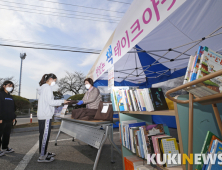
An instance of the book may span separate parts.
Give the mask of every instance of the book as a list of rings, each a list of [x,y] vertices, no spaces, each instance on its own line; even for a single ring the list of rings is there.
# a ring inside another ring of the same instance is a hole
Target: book
[[[129,101],[126,90],[124,90],[125,99],[127,104],[127,110],[130,111],[130,106]]]
[[[131,144],[130,142],[131,146],[131,151],[134,153],[136,153],[136,149],[135,142],[136,138],[135,140],[135,133],[134,135],[135,130],[139,130],[139,127],[132,127],[128,128],[131,130],[129,130],[130,134],[130,138]]]
[[[130,120],[126,121],[122,121],[120,122],[121,126],[121,130],[122,134],[121,132],[122,144],[123,146],[127,146],[125,144],[125,133],[123,129],[124,126],[131,123],[135,123],[138,121],[136,120]]]
[[[162,110],[167,110],[169,109],[165,99],[165,97],[161,88],[151,88],[149,89],[153,105],[155,111]]]
[[[135,96],[136,101],[136,105],[137,105],[139,111],[142,111],[142,108],[139,100],[137,91],[135,90],[133,91]]]
[[[191,81],[191,77],[193,72],[195,63],[197,56],[197,54],[196,54],[193,61],[191,66],[191,70],[189,79],[188,83],[189,82]]]
[[[191,76],[191,80],[189,81],[193,81],[196,80],[197,73],[199,66],[200,61],[202,53],[203,53],[203,47],[201,46],[200,45],[197,53],[197,57],[195,58],[193,71]]]
[[[140,102],[141,108],[142,110],[140,111],[146,111],[146,108],[143,95],[143,93],[142,95],[143,89],[137,89],[138,98]]]
[[[146,126],[143,126],[139,127],[139,128],[141,132],[142,139],[143,143],[143,147],[145,159],[147,159],[148,149],[147,145],[148,141],[147,133],[146,130]]]
[[[200,78],[205,76],[222,69],[222,55],[221,55],[217,53],[205,46],[203,52],[203,54],[201,58],[200,65],[199,70],[198,68],[197,78]],[[216,94],[222,92],[222,76],[218,76],[208,80],[207,80],[203,82],[202,81],[202,85],[210,89],[212,93],[212,94]]]
[[[163,154],[180,154],[179,153],[178,145],[175,138],[168,138],[166,139],[162,139],[161,142],[161,148],[163,152]],[[175,158],[175,162],[176,160],[177,164],[168,164],[168,156],[166,159],[166,167],[169,167],[178,166],[178,155]]]
[[[143,165],[143,160],[142,159],[138,157],[133,155],[134,156],[128,156],[124,157],[125,170],[134,170],[137,166],[142,165]]]
[[[130,95],[132,100],[134,111],[138,111],[137,108],[135,98],[133,91],[134,90],[130,90]]]
[[[154,111],[154,109],[150,95],[149,89],[148,88],[144,88],[145,93],[144,93],[146,97],[146,99],[148,103],[147,102],[148,106],[148,111]]]
[[[135,111],[133,101],[132,99],[130,90],[127,90],[128,95],[131,105],[131,109],[132,107],[131,111]]]
[[[124,91],[126,90],[120,90],[122,94],[122,98],[124,107],[124,111],[128,111],[128,105],[127,107],[128,104],[125,96],[125,92]]]
[[[211,140],[214,135],[217,139],[218,137],[216,135],[209,131],[208,131],[204,141],[204,144],[203,145],[200,153],[202,154],[206,154],[209,153],[213,142],[212,140]],[[201,164],[196,166],[196,169],[199,170],[203,170],[201,169],[205,166],[204,164],[202,156],[201,158]],[[212,141],[212,143],[210,142]]]
[[[222,142],[220,142],[220,141],[216,139],[212,145],[211,152],[212,155],[216,154],[217,155],[222,153]],[[221,169],[221,165],[218,164],[218,162],[222,162],[217,158],[219,157],[216,157],[216,161],[215,164],[211,164],[211,162],[209,162],[208,167],[207,165],[206,170],[219,170]]]
[[[147,125],[146,130],[147,130],[147,134],[148,136],[160,134],[164,134],[164,131],[163,124],[155,124],[151,125]]]
[[[134,141],[135,143],[136,155],[140,157],[141,157],[140,150],[139,149],[139,145],[137,133],[138,130],[133,130],[134,135],[135,137]]]
[[[146,158],[144,156],[143,144],[142,140],[141,131],[139,130],[138,129],[137,134],[139,144],[139,148],[141,155],[142,158]]]
[[[185,75],[183,84],[187,84],[185,83],[189,82],[189,78],[190,78],[192,63],[193,65],[194,56],[191,55],[188,63],[187,70]]]

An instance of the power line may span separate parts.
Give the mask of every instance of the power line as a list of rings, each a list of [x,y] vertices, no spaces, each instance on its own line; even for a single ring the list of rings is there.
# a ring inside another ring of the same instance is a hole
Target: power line
[[[90,7],[77,5],[64,3],[57,2],[45,0],[38,0],[41,1],[53,3],[61,4],[65,5],[76,6],[86,8],[94,9],[106,11],[115,12],[120,13],[124,13],[126,12],[122,12],[110,10],[105,9],[97,8]]]
[[[10,3],[23,5],[37,7],[49,9],[54,9],[64,11],[74,12],[87,14],[94,15],[104,16],[117,18],[121,18],[123,17],[119,17],[111,15],[107,15],[99,14],[91,13],[76,11],[72,10],[68,10],[56,8],[47,7],[35,5],[33,5],[21,3],[12,2],[8,1],[0,0],[0,1]]]
[[[106,0],[108,1],[121,3],[126,4],[130,4],[131,6],[131,3],[123,2],[111,0]]]
[[[56,47],[63,48],[71,49],[84,50],[92,51],[97,52],[101,52],[101,50],[92,49],[82,48],[77,47],[65,46],[58,45],[52,44],[40,43],[36,42],[24,41],[16,40],[8,39],[0,38],[0,40],[11,42],[16,42],[26,44],[41,45],[52,47]]]
[[[0,9],[10,10],[15,11],[25,12],[29,13],[33,13],[47,15],[55,16],[59,17],[72,18],[84,20],[96,21],[101,22],[116,23],[118,22],[112,22],[106,21],[102,20],[104,21],[100,20],[96,20],[83,18],[72,17],[59,15],[48,14],[35,12],[31,11],[33,12],[29,11],[25,11],[13,9],[1,8]]]
[[[86,53],[97,54],[101,54],[97,52],[88,51],[74,50],[63,49],[49,48],[38,47],[24,46],[14,45],[4,44],[0,44],[0,46],[14,47],[17,48],[15,47],[19,48],[23,48],[36,49],[48,50],[57,51],[62,51],[73,52]]]
[[[67,15],[76,16],[86,17],[98,19],[109,20],[108,18],[97,18],[88,16],[80,15],[73,14],[63,13],[54,12],[53,13],[57,14],[62,14],[63,16],[63,14]],[[0,4],[0,6],[4,6],[8,7],[19,8],[20,10],[20,7],[12,6],[8,5],[4,5]],[[42,10],[40,10],[34,9],[35,10],[36,11],[47,12],[51,13],[53,12]],[[21,8],[24,9],[33,10],[29,8],[23,8],[25,7]],[[117,20],[111,19],[114,21],[119,21],[121,20]]]

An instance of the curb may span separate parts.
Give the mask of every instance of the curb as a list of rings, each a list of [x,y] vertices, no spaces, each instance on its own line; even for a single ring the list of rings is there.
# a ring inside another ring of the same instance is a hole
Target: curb
[[[39,129],[39,127],[37,126],[35,127],[21,128],[14,128],[10,131],[13,133],[30,132],[33,131],[38,131]],[[52,126],[52,129],[59,129],[60,125],[54,125],[56,126]]]

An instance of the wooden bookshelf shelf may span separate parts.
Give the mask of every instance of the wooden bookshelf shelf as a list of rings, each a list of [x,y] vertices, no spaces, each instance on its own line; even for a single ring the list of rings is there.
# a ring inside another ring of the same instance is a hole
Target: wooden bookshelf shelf
[[[183,167],[181,166],[169,167],[170,168],[165,167],[157,166],[163,170],[183,170]]]
[[[146,111],[120,111],[120,113],[127,114],[134,114],[149,115],[162,115],[171,116],[175,116],[175,111],[173,110],[165,110],[161,111],[154,111],[150,112]]]

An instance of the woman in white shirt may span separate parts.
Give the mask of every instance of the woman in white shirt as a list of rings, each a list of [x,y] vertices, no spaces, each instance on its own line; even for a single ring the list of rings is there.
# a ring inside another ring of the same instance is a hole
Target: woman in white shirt
[[[51,129],[51,123],[54,112],[55,106],[59,106],[63,103],[68,105],[68,101],[64,100],[54,100],[53,92],[51,88],[51,86],[55,85],[57,79],[56,75],[52,74],[44,74],[39,84],[42,87],[38,90],[39,96],[38,105],[38,109],[37,114],[39,126],[39,134],[40,132],[39,139],[39,150],[40,156],[38,160],[38,162],[52,162],[54,159],[55,154],[53,153],[47,152],[48,141],[49,141]]]

